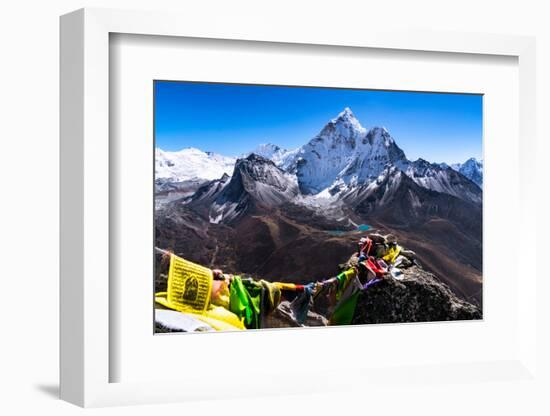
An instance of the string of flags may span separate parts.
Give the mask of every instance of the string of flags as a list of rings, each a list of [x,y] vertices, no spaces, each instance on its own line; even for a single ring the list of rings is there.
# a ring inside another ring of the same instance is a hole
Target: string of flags
[[[169,251],[158,248],[154,250],[170,259],[167,281],[167,291],[155,293],[156,310],[155,319],[157,326],[167,331],[177,329],[187,331],[223,331],[295,326],[309,326],[342,325],[352,323],[359,295],[370,287],[388,278],[402,279],[403,275],[398,266],[406,259],[404,251],[394,240],[388,241],[388,237],[373,234],[358,241],[357,263],[330,279],[303,284],[258,280],[224,273],[220,270],[207,268],[180,257]]]

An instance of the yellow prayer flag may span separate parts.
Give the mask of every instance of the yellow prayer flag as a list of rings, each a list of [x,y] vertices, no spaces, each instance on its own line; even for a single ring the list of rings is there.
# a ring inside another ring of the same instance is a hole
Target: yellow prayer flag
[[[290,283],[274,282],[273,284],[281,290],[292,291],[296,291],[296,286],[294,283]]]
[[[400,253],[401,249],[400,245],[395,245],[397,246],[392,247],[387,251],[386,255],[382,257],[383,260],[391,264],[393,264]]]
[[[170,308],[184,312],[204,313],[208,308],[211,294],[213,275],[211,270],[207,268],[188,261],[173,254],[171,256],[168,277],[167,298],[167,302]]]

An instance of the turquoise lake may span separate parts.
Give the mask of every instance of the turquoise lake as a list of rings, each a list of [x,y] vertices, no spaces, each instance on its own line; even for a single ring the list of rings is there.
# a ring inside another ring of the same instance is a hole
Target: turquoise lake
[[[367,224],[360,224],[353,230],[331,230],[327,231],[328,234],[338,236],[344,235],[351,232],[358,231],[366,231],[370,229],[372,227]]]

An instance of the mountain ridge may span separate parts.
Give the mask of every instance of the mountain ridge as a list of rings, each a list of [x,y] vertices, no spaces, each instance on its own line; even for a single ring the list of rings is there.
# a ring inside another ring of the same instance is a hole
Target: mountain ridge
[[[444,163],[437,164],[420,159],[410,161],[386,128],[376,126],[369,129],[364,128],[357,119],[350,108],[346,108],[332,119],[308,142],[296,149],[288,150],[271,143],[265,143],[239,158],[226,157],[213,153],[190,148],[175,152],[165,152],[160,149],[156,150],[156,190],[177,188],[180,181],[185,182],[190,180],[203,181],[218,179],[224,174],[231,176],[237,161],[252,154],[256,154],[270,160],[278,167],[291,175],[295,175],[301,195],[316,195],[325,192],[333,195],[374,181],[388,165],[395,166],[404,172],[422,187],[448,194],[477,203],[481,202],[482,163],[472,158],[458,166],[451,166]]]

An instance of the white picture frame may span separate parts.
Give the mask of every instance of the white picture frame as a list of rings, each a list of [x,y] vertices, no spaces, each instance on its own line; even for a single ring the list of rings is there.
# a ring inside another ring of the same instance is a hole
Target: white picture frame
[[[286,26],[283,31],[276,23],[254,22],[244,18],[239,22],[221,20],[206,26],[203,20],[176,14],[98,9],[82,9],[61,18],[61,262],[61,340],[61,398],[84,407],[175,401],[292,392],[304,393],[327,390],[318,374],[309,377],[307,383],[302,380],[290,380],[282,374],[265,371],[272,379],[264,385],[252,383],[245,389],[230,386],[214,394],[188,376],[177,382],[111,382],[110,365],[119,358],[110,348],[110,312],[113,308],[109,278],[111,271],[109,244],[111,221],[110,172],[113,168],[109,152],[110,118],[109,38],[111,34],[122,34],[313,45],[329,45],[339,48],[369,48],[391,50],[425,51],[447,54],[494,55],[517,57],[519,72],[519,155],[519,209],[524,237],[520,249],[529,250],[529,242],[536,240],[537,220],[534,214],[537,201],[534,181],[528,171],[530,156],[536,146],[535,69],[535,39],[528,37],[459,33],[438,33],[415,31],[388,31],[350,27],[345,31],[312,25],[305,31],[299,26]],[[513,311],[518,322],[517,345],[507,359],[476,362],[442,362],[437,365],[416,363],[412,357],[407,366],[372,368],[366,371],[345,367],[327,371],[326,376],[339,381],[330,387],[336,390],[351,389],[354,384],[375,384],[397,378],[409,384],[417,383],[444,382],[443,372],[452,370],[454,376],[475,383],[503,379],[520,381],[536,379],[536,281],[540,276],[533,261],[522,276],[522,285],[517,287],[517,311]],[[510,269],[511,276],[517,281],[519,271]]]

